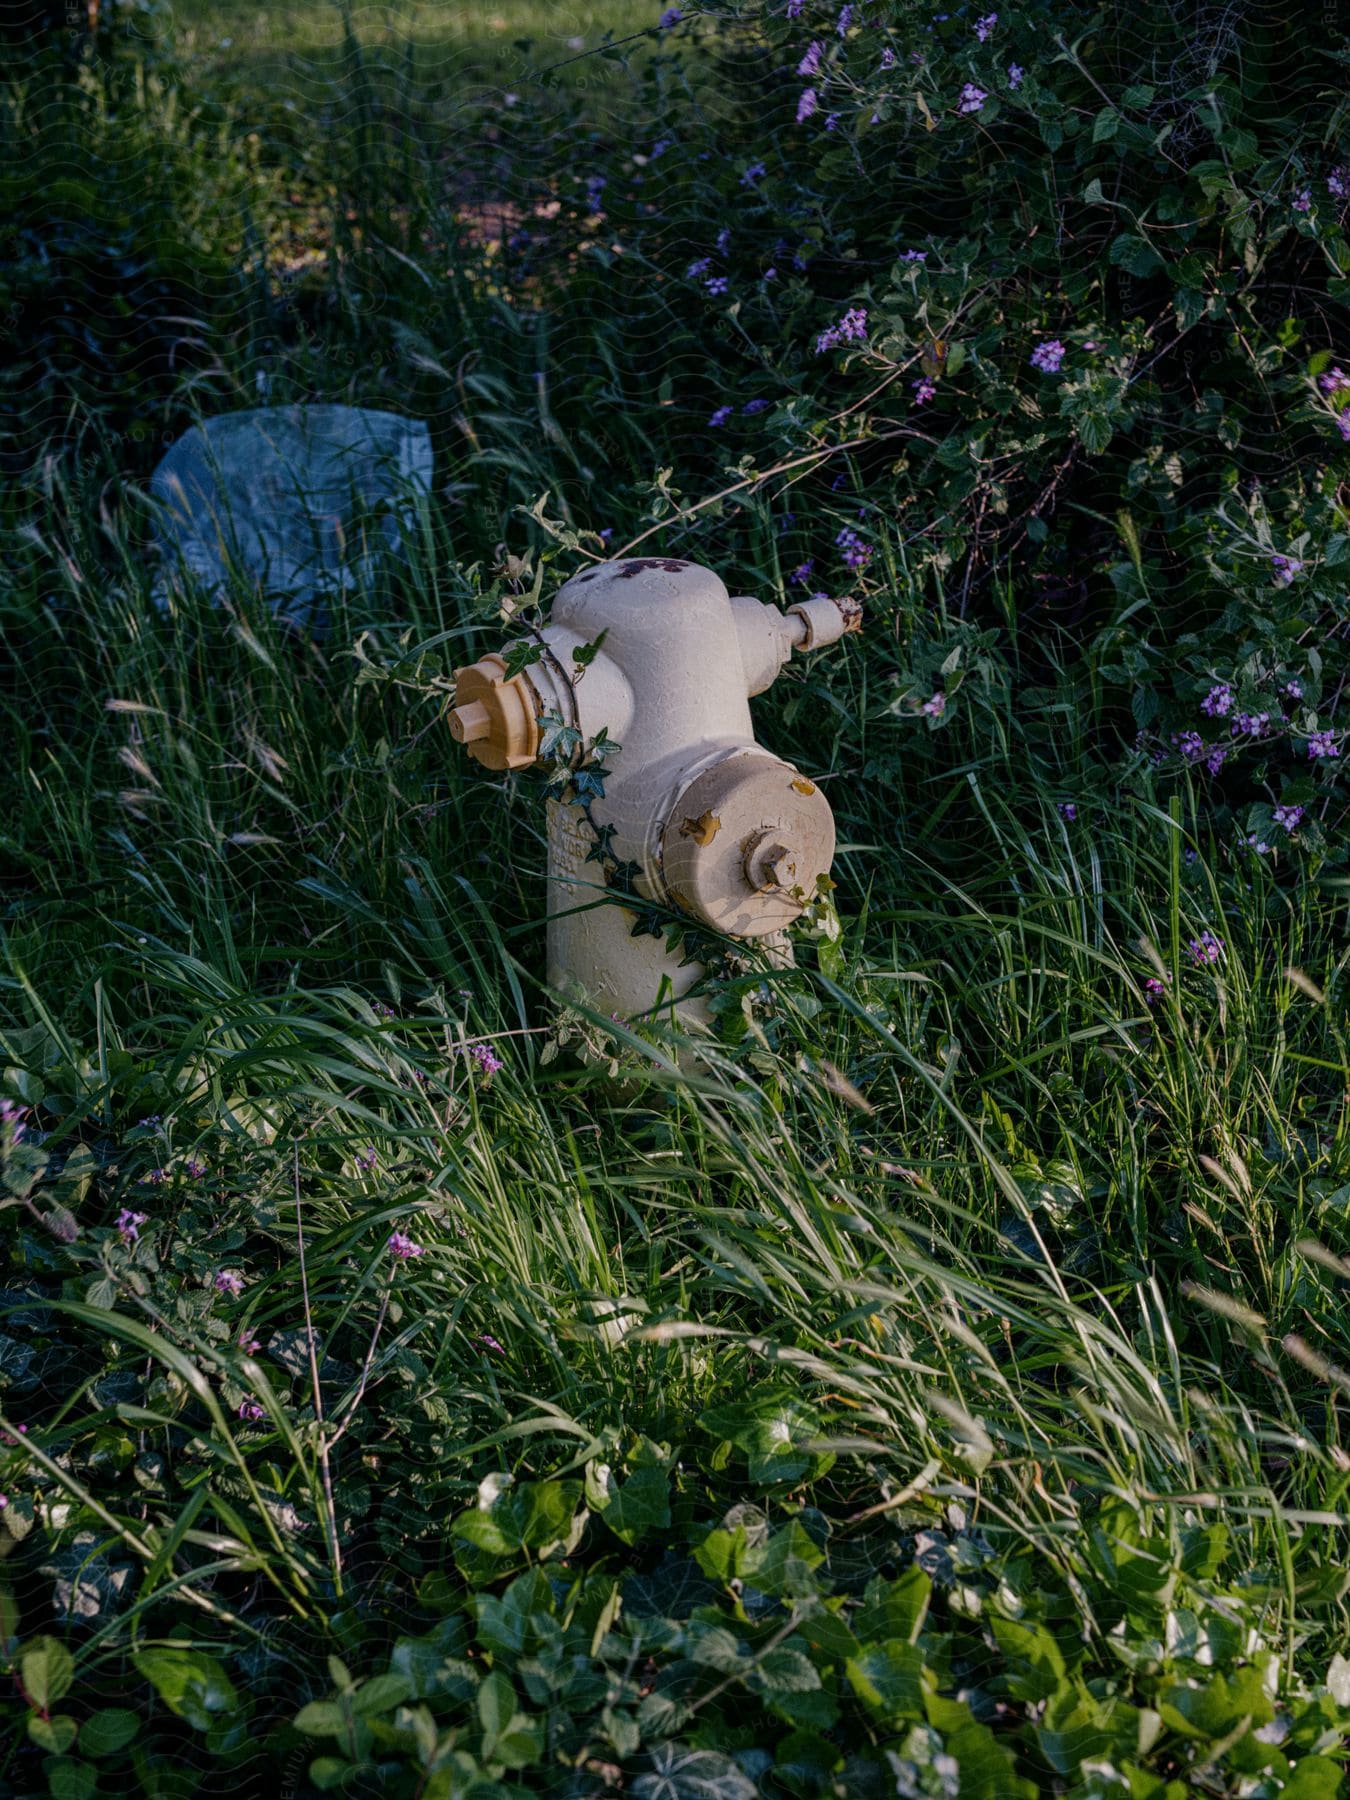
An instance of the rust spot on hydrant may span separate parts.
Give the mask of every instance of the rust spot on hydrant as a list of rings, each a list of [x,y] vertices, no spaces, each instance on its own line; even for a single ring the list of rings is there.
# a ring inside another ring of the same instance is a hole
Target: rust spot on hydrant
[[[711,843],[720,829],[722,821],[718,816],[709,811],[704,813],[698,819],[686,818],[679,828],[681,836],[691,838],[701,847],[705,847]]]
[[[680,573],[690,566],[685,561],[677,559],[645,558],[626,561],[620,565],[616,579],[627,579],[649,569],[659,569],[671,573]]]

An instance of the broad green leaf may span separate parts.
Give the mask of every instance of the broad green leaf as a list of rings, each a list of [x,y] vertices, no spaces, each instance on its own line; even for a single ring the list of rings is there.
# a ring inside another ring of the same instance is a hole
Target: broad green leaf
[[[68,1692],[73,1680],[74,1664],[69,1652],[59,1640],[49,1636],[41,1636],[22,1648],[19,1659],[20,1672],[24,1690],[35,1706],[45,1711]]]

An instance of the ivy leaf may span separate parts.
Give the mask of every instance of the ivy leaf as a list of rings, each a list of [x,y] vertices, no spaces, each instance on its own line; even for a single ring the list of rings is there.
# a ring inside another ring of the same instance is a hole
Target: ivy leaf
[[[756,1800],[757,1787],[731,1759],[716,1751],[691,1749],[671,1744],[662,1744],[651,1752],[651,1771],[637,1777],[631,1790],[636,1800]]]

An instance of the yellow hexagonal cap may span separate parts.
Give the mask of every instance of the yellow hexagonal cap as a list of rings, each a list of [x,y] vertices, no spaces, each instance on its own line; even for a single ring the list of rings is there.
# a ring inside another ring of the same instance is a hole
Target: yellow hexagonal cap
[[[504,657],[493,652],[471,665],[455,670],[456,704],[449,712],[447,721],[452,737],[485,767],[498,772],[531,766],[537,758],[540,738],[535,697],[522,672],[508,679]]]

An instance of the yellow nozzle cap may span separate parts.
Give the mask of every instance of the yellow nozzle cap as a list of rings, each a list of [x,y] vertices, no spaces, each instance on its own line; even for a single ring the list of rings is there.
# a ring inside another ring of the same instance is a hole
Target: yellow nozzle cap
[[[455,672],[456,703],[447,720],[452,737],[484,766],[497,772],[531,766],[538,757],[539,733],[535,698],[523,674],[506,679],[504,657],[493,653]]]

